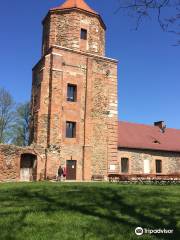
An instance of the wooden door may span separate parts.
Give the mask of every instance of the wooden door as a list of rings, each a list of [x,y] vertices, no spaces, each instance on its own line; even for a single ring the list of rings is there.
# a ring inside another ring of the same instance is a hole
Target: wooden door
[[[69,180],[76,180],[76,171],[77,161],[75,160],[67,160],[67,164],[66,168],[67,174],[66,179]]]
[[[27,182],[31,181],[32,175],[32,169],[30,168],[21,168],[20,171],[20,181],[26,182],[27,180]]]
[[[21,158],[20,169],[20,181],[32,181],[34,179],[33,176],[34,175],[35,177],[36,163],[35,165],[36,161],[35,162],[36,157],[34,155],[28,154],[22,154]]]

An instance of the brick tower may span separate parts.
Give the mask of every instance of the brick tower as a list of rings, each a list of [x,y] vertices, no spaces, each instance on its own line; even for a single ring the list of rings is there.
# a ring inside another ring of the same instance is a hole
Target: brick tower
[[[89,180],[95,175],[107,176],[108,172],[118,172],[117,151],[117,62],[118,61],[105,57],[105,33],[106,27],[100,15],[89,7],[83,0],[67,0],[64,4],[49,11],[43,22],[42,58],[33,69],[32,100],[31,142],[44,148],[46,153],[46,161],[43,161],[38,167],[46,170],[46,177],[55,175],[59,165],[67,168],[67,179]]]

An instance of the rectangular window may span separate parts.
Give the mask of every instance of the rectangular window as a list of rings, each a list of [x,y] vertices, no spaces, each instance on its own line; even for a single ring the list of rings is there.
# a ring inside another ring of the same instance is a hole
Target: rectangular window
[[[76,102],[77,98],[77,86],[72,84],[68,84],[67,89],[67,101],[74,102]]]
[[[110,171],[115,171],[116,169],[115,165],[113,164],[111,164],[110,167]]]
[[[144,159],[144,174],[150,174],[151,170],[150,161],[149,159]]]
[[[86,40],[87,40],[87,30],[85,29],[81,29],[81,39]]]
[[[162,173],[162,160],[156,160],[156,173]]]
[[[66,137],[69,138],[75,138],[76,136],[76,123],[74,122],[68,122],[70,121],[66,122]]]
[[[121,158],[121,172],[124,173],[128,173],[129,169],[129,159],[127,158]]]

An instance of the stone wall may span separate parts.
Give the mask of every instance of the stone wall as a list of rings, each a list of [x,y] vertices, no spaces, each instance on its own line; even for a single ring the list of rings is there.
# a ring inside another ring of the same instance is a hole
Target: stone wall
[[[33,154],[37,159],[37,171],[36,178],[37,180],[41,178],[41,176],[44,177],[44,167],[45,159],[44,150],[39,147],[38,148],[33,146],[25,147],[19,147],[12,145],[2,145],[1,143],[0,148],[0,181],[19,181],[20,179],[20,168],[21,156],[24,154]]]
[[[120,168],[120,173],[121,171],[121,166],[120,161],[121,163],[121,158],[128,158],[129,160],[129,173],[132,174],[144,173],[144,160],[150,160],[150,173],[156,173],[156,168],[155,161],[158,160],[162,160],[162,173],[167,174],[180,172],[180,153],[167,152],[163,151],[143,150],[137,149],[139,150],[133,149],[119,149],[118,153],[118,157]]]
[[[45,19],[43,23],[43,50],[42,55],[46,54],[49,48],[54,45],[65,47],[77,50],[80,50],[95,54],[101,55],[105,55],[105,30],[98,16],[76,10],[70,11],[63,11],[54,10],[56,11],[51,11]],[[80,34],[81,28],[86,29],[88,34],[87,35],[87,41],[80,40]]]
[[[17,152],[17,149],[14,147],[13,147],[6,145],[0,145],[0,181],[17,181],[19,178],[20,170],[19,155]]]

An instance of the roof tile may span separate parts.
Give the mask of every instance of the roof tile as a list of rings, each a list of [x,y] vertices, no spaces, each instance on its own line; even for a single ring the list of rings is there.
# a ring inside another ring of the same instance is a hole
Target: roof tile
[[[180,130],[167,128],[164,133],[161,131],[159,127],[155,126],[141,124],[125,122],[120,121],[118,127],[118,147],[130,148],[141,149],[145,149],[158,150],[167,151],[180,152]]]
[[[85,0],[66,0],[63,4],[55,8],[51,9],[52,10],[57,10],[55,9],[63,10],[67,9],[76,8],[83,10],[84,10],[91,13],[98,14],[98,13],[93,10],[93,9],[88,6],[86,2],[83,1]]]

